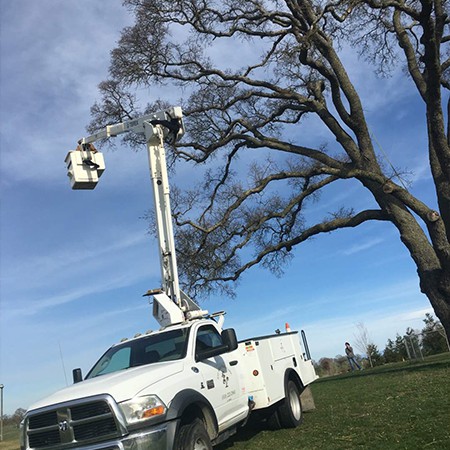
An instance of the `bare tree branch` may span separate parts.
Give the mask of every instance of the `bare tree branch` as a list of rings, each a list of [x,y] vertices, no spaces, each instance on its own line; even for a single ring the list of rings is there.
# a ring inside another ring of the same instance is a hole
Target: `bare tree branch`
[[[449,129],[444,112],[444,90],[450,87],[450,65],[448,0],[302,0],[243,0],[237,3],[233,0],[125,0],[125,4],[135,15],[135,24],[125,29],[116,49],[112,51],[111,79],[100,85],[101,101],[93,106],[90,131],[138,114],[136,88],[165,84],[184,93],[183,104],[187,134],[170,155],[175,160],[186,160],[207,168],[200,186],[188,191],[174,190],[179,260],[186,285],[199,295],[217,290],[232,294],[232,283],[248,269],[260,263],[278,274],[293,255],[289,250],[312,237],[342,228],[355,227],[370,220],[388,222],[397,229],[401,240],[416,265],[421,287],[450,336],[450,162]],[[368,61],[376,73],[386,77],[395,65],[403,64],[426,110],[425,121],[428,133],[428,156],[437,200],[428,205],[404,186],[395,182],[396,171],[390,173],[378,159],[367,122],[365,107],[342,55],[349,49]],[[357,213],[336,204],[333,213],[311,220],[309,214],[318,200],[329,193],[328,186],[351,182],[367,192],[374,203]],[[251,46],[252,52],[247,61],[232,64],[220,54],[220,48],[233,48],[237,55],[242,45]],[[311,143],[310,118],[331,144]]]

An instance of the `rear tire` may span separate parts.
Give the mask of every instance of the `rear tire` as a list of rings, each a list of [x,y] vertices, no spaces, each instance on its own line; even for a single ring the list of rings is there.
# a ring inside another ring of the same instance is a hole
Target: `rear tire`
[[[182,425],[177,435],[174,447],[174,450],[212,450],[212,446],[210,438],[207,432],[203,423],[200,419],[195,419],[194,421],[188,424]]]
[[[283,428],[283,427],[280,422],[278,411],[278,407],[276,410],[271,413],[268,417],[266,422],[269,429],[272,430],[279,430]]]
[[[296,384],[291,380],[289,380],[286,387],[286,394],[284,399],[278,408],[278,411],[277,411],[280,424],[284,428],[295,428],[302,422],[303,416],[299,390]]]

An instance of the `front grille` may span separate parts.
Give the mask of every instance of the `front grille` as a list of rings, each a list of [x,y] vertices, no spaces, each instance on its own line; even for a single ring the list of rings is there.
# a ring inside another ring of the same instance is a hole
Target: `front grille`
[[[85,423],[78,425],[74,425],[74,433],[76,441],[80,441],[94,438],[97,436],[103,436],[113,434],[116,430],[115,420],[111,417],[100,420],[93,423]]]
[[[82,402],[78,401],[72,404],[66,404],[56,405],[54,409],[47,409],[43,412],[31,413],[27,419],[27,427],[28,447],[33,449],[48,448],[56,448],[54,449],[76,447],[119,437],[121,432],[114,413],[109,403],[105,399]]]
[[[79,420],[93,416],[97,416],[110,413],[110,409],[108,404],[103,401],[94,402],[71,407],[72,419],[75,420]]]
[[[38,448],[51,446],[56,445],[61,443],[61,442],[58,430],[49,430],[47,431],[39,432],[29,435],[29,446],[32,448]]]
[[[57,415],[56,411],[50,411],[52,412],[44,413],[39,415],[33,416],[30,417],[29,422],[29,428],[32,429],[42,428],[48,426],[50,426],[56,423],[57,423]]]

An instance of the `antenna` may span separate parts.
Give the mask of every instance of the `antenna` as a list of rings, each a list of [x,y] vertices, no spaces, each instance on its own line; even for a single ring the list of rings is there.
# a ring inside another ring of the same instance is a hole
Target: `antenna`
[[[61,358],[61,362],[64,374],[65,382],[66,382],[66,386],[69,386],[66,374],[66,371],[64,361],[61,344],[60,341],[58,341],[60,357]]]

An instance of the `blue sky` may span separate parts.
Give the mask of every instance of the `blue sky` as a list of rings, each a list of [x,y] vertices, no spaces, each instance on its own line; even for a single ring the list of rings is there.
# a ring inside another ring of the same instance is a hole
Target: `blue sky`
[[[85,373],[108,346],[124,337],[156,327],[143,293],[160,285],[158,257],[154,239],[146,233],[147,224],[141,218],[151,206],[151,189],[145,153],[122,148],[104,154],[107,168],[96,191],[71,191],[66,175],[64,157],[86,133],[90,107],[98,97],[97,84],[106,78],[110,52],[119,38],[121,29],[133,22],[119,0],[17,0],[1,2],[1,85],[0,326],[0,383],[4,384],[5,413],[12,414],[17,407],[24,407],[71,382],[71,369],[81,367]],[[409,327],[422,328],[424,313],[432,311],[426,297],[420,293],[414,264],[400,242],[396,230],[385,224],[369,223],[355,230],[345,230],[316,238],[295,250],[295,258],[281,279],[258,267],[243,276],[234,299],[212,298],[202,306],[212,311],[226,309],[226,326],[235,327],[240,338],[271,333],[288,322],[292,329],[305,329],[313,357],[342,355],[344,341],[354,341],[358,323],[364,323],[373,341],[383,350],[387,340]],[[353,78],[361,90],[372,131],[394,165],[410,170],[411,191],[432,206],[435,202],[427,165],[423,107],[400,69],[389,80],[377,80],[352,54],[347,55]],[[342,183],[325,194],[312,213],[318,217],[340,204],[363,208],[368,199],[356,185]],[[197,176],[192,166],[180,167],[171,182],[183,185]],[[312,122],[306,142],[317,145],[322,143],[321,131]],[[157,89],[142,94],[158,96]]]

